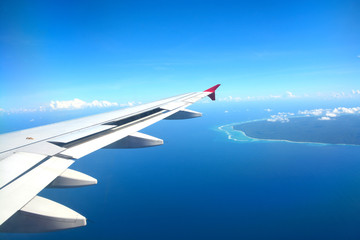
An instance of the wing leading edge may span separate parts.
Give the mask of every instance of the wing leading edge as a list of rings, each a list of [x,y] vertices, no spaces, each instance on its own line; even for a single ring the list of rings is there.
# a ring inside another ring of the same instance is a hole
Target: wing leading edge
[[[97,180],[87,175],[67,168],[78,159],[101,148],[133,148],[155,146],[163,144],[163,140],[138,132],[142,129],[164,119],[185,119],[198,117],[202,114],[185,108],[207,96],[215,101],[215,92],[220,83],[202,92],[189,93],[134,107],[44,126],[0,135],[0,232],[39,232],[52,231],[84,226],[86,225],[86,218],[72,210],[56,202],[37,196],[40,191],[47,187],[53,187],[60,188],[86,186],[96,184]]]

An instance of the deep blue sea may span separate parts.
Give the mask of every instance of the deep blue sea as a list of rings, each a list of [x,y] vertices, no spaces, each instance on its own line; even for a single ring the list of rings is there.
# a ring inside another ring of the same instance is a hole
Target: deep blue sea
[[[256,102],[226,103],[222,102],[193,105],[190,109],[203,112],[203,117],[189,120],[164,120],[141,131],[165,140],[165,145],[152,148],[120,150],[100,150],[78,160],[71,168],[85,173],[98,179],[98,185],[74,189],[45,189],[40,195],[65,205],[87,217],[89,222],[86,227],[58,232],[35,234],[0,234],[0,239],[135,239],[277,239],[360,239],[360,146],[326,145],[265,141],[241,142],[230,140],[225,132],[217,130],[222,125],[265,118],[279,111],[295,111],[307,109],[334,107],[354,107],[356,103],[350,102],[294,102]],[[15,114],[1,116],[1,132],[5,132],[39,125],[84,115],[89,112],[63,112]],[[270,113],[263,110],[268,108],[274,109]]]

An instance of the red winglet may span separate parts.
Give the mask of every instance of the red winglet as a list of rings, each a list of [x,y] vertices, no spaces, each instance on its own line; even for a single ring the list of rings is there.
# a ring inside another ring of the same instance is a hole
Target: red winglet
[[[212,93],[208,95],[210,99],[214,101],[215,99],[215,90],[221,85],[219,84],[216,85],[204,91],[205,92],[210,92]]]
[[[215,92],[215,90],[222,84],[218,84],[204,91],[205,92]]]

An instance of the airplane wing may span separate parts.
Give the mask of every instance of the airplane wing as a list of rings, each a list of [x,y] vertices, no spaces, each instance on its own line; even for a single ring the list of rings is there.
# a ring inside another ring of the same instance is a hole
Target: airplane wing
[[[207,96],[215,101],[215,90],[221,85],[219,84],[202,92],[189,93],[133,107],[96,115],[0,135],[0,232],[44,232],[86,226],[86,218],[63,205],[37,195],[43,188],[65,188],[86,186],[96,184],[97,180],[83,173],[68,168],[77,160],[90,153],[102,148],[118,149],[123,148],[134,148],[155,146],[163,144],[163,140],[138,132],[142,129],[163,119],[184,119],[198,117],[202,114],[185,108]]]

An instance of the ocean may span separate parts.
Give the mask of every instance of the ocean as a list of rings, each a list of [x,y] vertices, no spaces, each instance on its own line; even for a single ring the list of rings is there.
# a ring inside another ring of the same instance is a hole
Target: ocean
[[[44,189],[40,195],[65,205],[87,217],[89,224],[85,227],[57,232],[34,234],[0,234],[0,239],[184,239],[360,239],[360,233],[360,146],[334,145],[264,141],[232,141],[226,132],[219,130],[221,126],[228,124],[266,118],[275,112],[295,111],[322,107],[355,106],[353,102],[294,102],[253,102],[196,104],[189,109],[203,112],[203,117],[189,120],[165,120],[146,128],[141,132],[164,139],[164,146],[140,149],[110,150],[100,150],[78,160],[70,167],[99,179],[96,186],[71,189]],[[86,115],[87,112],[76,113],[71,111],[60,113],[35,113],[3,115],[1,131],[5,132],[52,122],[58,119],[64,120],[76,116]],[[263,110],[272,108],[271,113]]]

